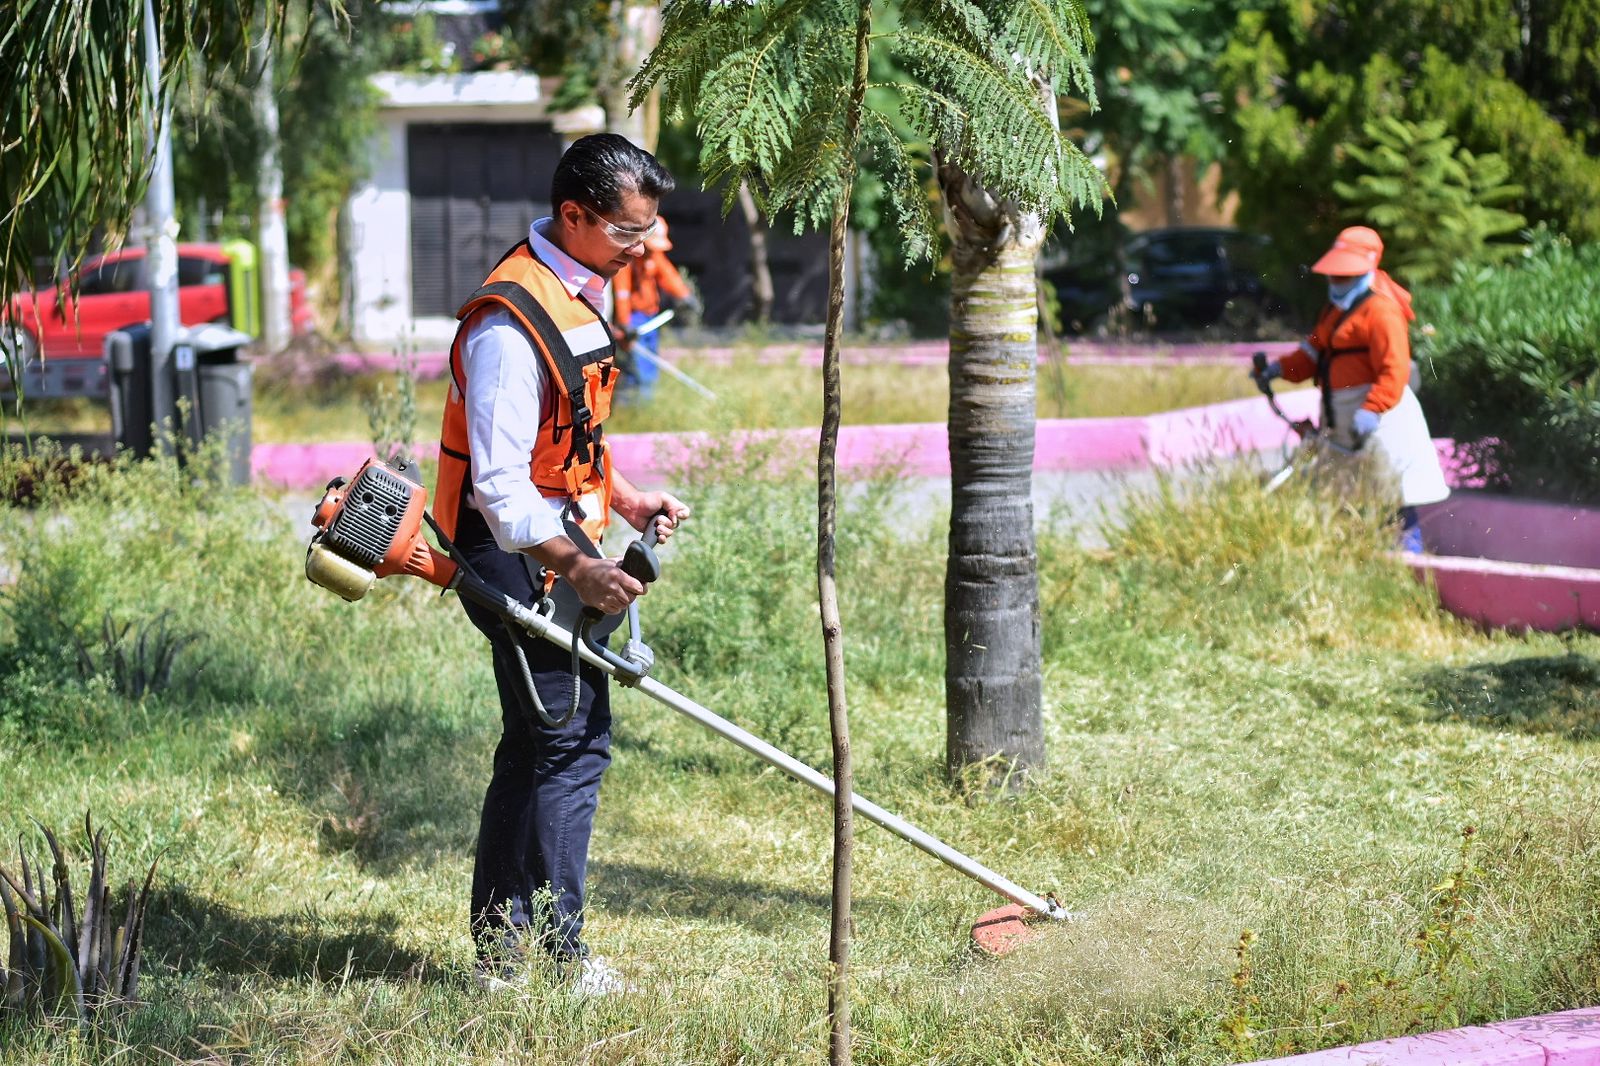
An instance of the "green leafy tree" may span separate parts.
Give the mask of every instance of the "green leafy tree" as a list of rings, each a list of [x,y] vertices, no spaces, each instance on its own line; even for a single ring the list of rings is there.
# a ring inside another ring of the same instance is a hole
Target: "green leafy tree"
[[[1129,203],[1137,185],[1152,185],[1155,175],[1183,156],[1205,165],[1219,160],[1225,147],[1220,95],[1216,92],[1214,65],[1233,25],[1236,3],[1195,4],[1187,0],[1084,0],[1089,19],[1097,34],[1093,65],[1100,110],[1073,119],[1097,147],[1102,144],[1115,160],[1111,188],[1118,203]],[[1169,210],[1169,223],[1182,221]]]
[[[605,112],[606,129],[653,150],[658,134],[659,118],[654,98],[641,98],[639,107],[630,107],[630,81],[653,46],[660,31],[660,4],[655,0],[501,0],[507,35],[519,44],[522,63],[544,75],[559,75],[563,81],[553,104],[558,111],[597,102]]]
[[[1335,181],[1334,192],[1347,203],[1346,218],[1378,227],[1386,237],[1386,262],[1410,282],[1423,282],[1447,275],[1460,264],[1475,262],[1498,262],[1519,254],[1519,245],[1494,240],[1517,232],[1526,224],[1522,215],[1495,206],[1517,199],[1522,188],[1509,182],[1510,168],[1498,154],[1473,155],[1447,134],[1442,119],[1416,124],[1387,115],[1362,127],[1368,144],[1347,146],[1348,155],[1364,172],[1352,182]]]
[[[1600,162],[1586,152],[1583,115],[1594,114],[1593,91],[1582,82],[1584,62],[1566,50],[1575,81],[1551,88],[1541,69],[1545,48],[1523,43],[1540,35],[1522,24],[1530,4],[1509,15],[1502,5],[1476,2],[1443,7],[1420,0],[1401,0],[1376,7],[1353,0],[1311,6],[1288,0],[1269,0],[1260,7],[1241,12],[1217,67],[1232,143],[1224,164],[1225,177],[1240,194],[1240,224],[1273,235],[1281,268],[1309,261],[1345,220],[1345,203],[1334,191],[1334,182],[1354,183],[1363,172],[1348,148],[1365,144],[1365,124],[1389,116],[1417,123],[1438,119],[1473,154],[1498,153],[1510,167],[1523,192],[1502,206],[1582,240],[1600,239]],[[1565,43],[1600,33],[1600,5],[1591,0],[1559,0]]]
[[[1508,264],[1461,273],[1447,285],[1418,288],[1417,314],[1433,328],[1423,331],[1418,346],[1431,376],[1425,396],[1435,430],[1455,437],[1470,463],[1491,488],[1570,502],[1600,501],[1600,360],[1596,356],[1596,338],[1600,336],[1600,243],[1577,247],[1547,231],[1537,231],[1526,253]]]
[[[635,82],[635,103],[658,85],[668,115],[694,117],[702,143],[702,172],[710,183],[723,183],[729,208],[744,180],[763,200],[766,213],[792,211],[798,225],[828,226],[830,282],[823,362],[824,411],[818,454],[818,585],[834,753],[835,807],[834,900],[829,973],[830,1059],[850,1061],[848,982],[852,781],[840,617],[835,576],[836,449],[840,418],[840,358],[846,235],[856,174],[869,168],[884,179],[892,216],[901,228],[907,261],[927,256],[935,245],[936,229],[916,158],[884,111],[866,105],[871,51],[884,48],[907,75],[891,84],[893,105],[931,148],[958,247],[952,293],[952,459],[960,504],[1015,496],[1026,521],[991,515],[981,524],[964,513],[952,520],[952,573],[968,562],[955,556],[974,541],[1010,559],[1018,532],[1029,547],[1011,562],[1008,584],[1032,589],[1031,600],[1004,587],[994,599],[1011,625],[1003,640],[1023,645],[1037,678],[1038,604],[1028,476],[1031,471],[1035,311],[1032,260],[1047,220],[1101,197],[1101,178],[1055,122],[1053,78],[1061,77],[1089,93],[1086,21],[1074,0],[906,0],[896,25],[875,31],[872,0],[796,0],[768,5],[712,4],[680,0],[665,7],[661,41]],[[961,660],[980,672],[1002,662],[968,646]]]
[[[31,286],[36,261],[78,262],[103,235],[120,240],[145,192],[153,164],[152,132],[158,119],[158,101],[145,59],[143,0],[18,0],[0,37],[0,199],[6,206],[0,217],[0,296]],[[183,79],[196,59],[209,60],[208,68],[226,67],[248,43],[208,33],[210,27],[235,18],[252,25],[265,14],[276,23],[285,6],[263,0],[166,0],[153,5],[159,29],[158,82],[166,88]],[[7,363],[14,372],[19,352],[4,344]]]
[[[411,57],[414,35],[396,33],[396,20],[372,0],[352,0],[338,9],[323,5],[288,12],[272,73],[278,109],[289,258],[319,280],[323,291],[337,293],[339,213],[354,187],[368,174],[369,142],[374,131],[379,101],[369,76]],[[224,69],[211,71],[204,88],[178,93],[174,151],[180,214],[187,233],[197,232],[205,214],[221,212],[223,235],[251,236],[258,207],[255,179],[267,135],[252,104],[258,69],[241,53]],[[246,38],[247,25],[231,17],[213,32]]]

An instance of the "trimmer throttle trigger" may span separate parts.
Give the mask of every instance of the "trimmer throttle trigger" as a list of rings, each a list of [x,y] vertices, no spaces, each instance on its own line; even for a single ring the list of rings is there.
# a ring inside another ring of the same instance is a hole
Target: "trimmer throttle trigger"
[[[661,565],[653,549],[642,540],[636,540],[629,544],[619,565],[624,573],[647,585],[658,579],[661,573]]]
[[[661,572],[661,565],[653,549],[658,539],[656,519],[666,512],[663,511],[651,517],[639,539],[630,542],[619,565],[624,573],[647,585],[660,578]]]

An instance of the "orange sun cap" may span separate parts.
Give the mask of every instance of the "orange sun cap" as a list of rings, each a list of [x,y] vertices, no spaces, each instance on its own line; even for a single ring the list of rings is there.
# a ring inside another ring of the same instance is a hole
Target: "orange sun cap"
[[[651,251],[664,252],[672,249],[673,245],[668,236],[668,226],[666,220],[658,215],[657,222],[657,228],[645,242],[645,247]]]
[[[1383,241],[1375,230],[1363,226],[1347,227],[1338,234],[1329,250],[1311,266],[1311,271],[1318,274],[1333,276],[1356,276],[1365,274],[1377,268],[1383,252]]]

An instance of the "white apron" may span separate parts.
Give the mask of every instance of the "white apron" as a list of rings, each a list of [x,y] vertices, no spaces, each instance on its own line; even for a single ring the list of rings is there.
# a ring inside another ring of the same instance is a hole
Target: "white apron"
[[[1450,495],[1424,415],[1415,394],[1408,385],[1404,389],[1400,401],[1390,410],[1381,414],[1378,429],[1366,442],[1365,449],[1382,455],[1398,480],[1403,506],[1415,506],[1443,501]],[[1371,388],[1371,384],[1332,390],[1333,440],[1343,448],[1353,448],[1356,442],[1351,427],[1354,412],[1361,407]]]

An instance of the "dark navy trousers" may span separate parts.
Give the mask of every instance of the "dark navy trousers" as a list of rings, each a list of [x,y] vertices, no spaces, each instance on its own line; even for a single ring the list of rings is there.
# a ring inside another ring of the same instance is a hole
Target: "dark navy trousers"
[[[580,668],[579,706],[569,723],[557,730],[546,725],[527,702],[513,641],[524,649],[537,692],[551,716],[561,717],[572,703],[571,653],[518,631],[515,637],[489,611],[463,600],[468,616],[490,641],[501,709],[502,730],[482,808],[471,894],[471,929],[481,957],[512,955],[538,948],[563,961],[586,953],[581,941],[588,851],[602,776],[610,761],[611,714],[606,674],[587,663]],[[501,552],[477,511],[462,507],[456,543],[480,578],[524,603],[532,605],[541,596],[523,556]]]

